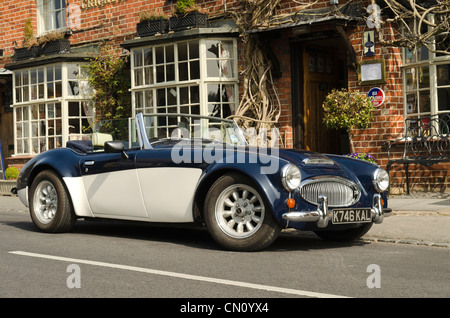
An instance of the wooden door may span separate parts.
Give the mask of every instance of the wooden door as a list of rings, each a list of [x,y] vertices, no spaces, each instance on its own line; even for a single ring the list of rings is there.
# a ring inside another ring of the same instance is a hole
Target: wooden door
[[[304,135],[304,148],[307,150],[324,153],[332,153],[339,154],[341,150],[340,142],[341,136],[340,132],[335,130],[328,130],[323,123],[323,113],[322,104],[327,94],[334,88],[339,87],[339,75],[338,60],[332,49],[328,48],[308,46],[304,45],[302,54],[303,76],[303,105]]]

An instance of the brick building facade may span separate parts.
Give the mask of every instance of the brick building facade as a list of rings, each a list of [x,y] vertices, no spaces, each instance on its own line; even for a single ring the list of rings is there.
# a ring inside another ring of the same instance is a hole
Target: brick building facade
[[[70,75],[81,71],[76,67],[86,62],[85,58],[99,52],[99,47],[105,44],[111,45],[118,54],[129,56],[132,79],[133,112],[154,107],[177,107],[177,110],[208,115],[213,105],[208,96],[214,90],[227,92],[227,98],[217,95],[214,105],[226,105],[233,111],[239,102],[242,65],[240,56],[242,45],[232,14],[243,4],[237,0],[196,0],[197,7],[208,16],[208,23],[201,27],[148,36],[137,36],[136,26],[142,11],[159,8],[170,17],[176,5],[176,0],[147,1],[137,0],[5,0],[1,2],[0,37],[0,89],[2,101],[0,112],[0,135],[4,157],[10,166],[19,166],[41,151],[62,145],[71,138],[84,138],[80,126],[92,113],[88,99],[81,93],[85,83]],[[285,146],[324,152],[345,154],[350,152],[345,133],[327,130],[322,123],[321,101],[332,88],[346,88],[367,94],[371,88],[380,87],[385,94],[385,102],[374,110],[374,118],[369,128],[353,131],[356,152],[373,154],[380,166],[386,167],[388,160],[386,141],[403,137],[405,117],[450,113],[449,96],[450,76],[442,76],[444,83],[431,80],[440,71],[448,73],[450,61],[447,57],[413,54],[400,48],[380,46],[376,33],[361,19],[371,1],[338,1],[339,5],[331,5],[329,0],[319,0],[304,14],[295,14],[300,6],[298,2],[282,0],[276,13],[291,16],[282,23],[250,31],[251,35],[265,42],[273,63],[273,73],[282,111],[278,124]],[[70,51],[22,60],[15,59],[15,49],[22,46],[24,35],[24,22],[31,17],[34,35],[38,37],[54,29],[64,30],[66,39],[70,40]],[[449,164],[440,164],[429,167],[411,166],[412,190],[449,191]],[[361,70],[364,65],[379,61],[385,72],[381,80],[361,82]],[[391,174],[392,191],[403,192],[405,181],[403,167],[394,165]],[[231,71],[225,74],[223,70],[209,70],[214,63],[226,63]],[[391,149],[391,156],[399,157],[403,150],[399,141]],[[170,104],[170,89],[187,98],[183,102],[180,97]],[[373,54],[365,54],[368,34],[374,46]],[[164,70],[150,78],[145,74],[154,68]],[[223,52],[212,54],[212,47],[221,45]],[[151,51],[155,60],[148,62],[145,54]],[[410,88],[411,78],[421,84]],[[160,61],[156,60],[159,51],[165,57]],[[390,34],[387,26],[383,33]],[[408,100],[414,96],[413,104]],[[40,96],[40,84],[43,90]]]

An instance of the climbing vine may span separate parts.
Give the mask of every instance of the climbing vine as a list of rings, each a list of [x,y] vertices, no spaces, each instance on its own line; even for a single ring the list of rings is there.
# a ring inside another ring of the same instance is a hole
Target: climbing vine
[[[425,47],[431,52],[441,55],[450,55],[450,0],[436,0],[432,1],[422,0],[409,0],[405,1],[395,0],[387,0],[379,1],[371,0],[371,6],[369,6],[367,21],[368,25],[375,28],[378,34],[380,43],[386,46],[405,47],[412,51]],[[386,25],[390,25],[394,26],[387,31],[382,28]]]
[[[108,46],[104,46],[101,50],[100,54],[90,59],[88,64],[84,68],[88,76],[90,86],[94,89],[94,93],[92,97],[95,107],[97,120],[108,120],[126,118],[131,117],[131,94],[128,89],[131,87],[130,78],[130,73],[127,57],[119,56]]]
[[[242,0],[239,9],[234,12],[234,18],[240,30],[243,50],[242,59],[244,68],[242,72],[243,80],[243,86],[241,100],[235,114],[231,116],[245,129],[254,128],[258,131],[262,129],[269,133],[268,137],[271,138],[270,134],[270,130],[276,126],[281,113],[281,105],[272,74],[273,67],[272,62],[267,53],[267,51],[257,35],[253,35],[247,31],[255,30],[277,24],[282,16],[276,12],[282,0]],[[299,6],[298,10],[303,10],[315,3]],[[261,144],[261,139],[257,141]]]
[[[280,102],[274,84],[271,71],[272,64],[256,36],[250,35],[247,31],[256,29],[260,26],[266,24],[274,13],[281,0],[258,0],[254,1],[250,0],[244,0],[239,11],[235,13],[235,20],[240,29],[243,51],[242,56],[244,69],[242,73],[243,77],[243,93],[241,100],[236,112],[233,116],[240,124],[243,128],[256,128],[257,131],[262,128],[270,130],[278,121],[281,111]]]

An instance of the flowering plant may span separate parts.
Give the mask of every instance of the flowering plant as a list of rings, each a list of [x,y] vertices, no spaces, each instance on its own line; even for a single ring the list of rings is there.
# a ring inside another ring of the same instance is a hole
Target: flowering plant
[[[347,154],[346,156],[354,158],[363,160],[376,164],[376,160],[375,159],[372,155],[368,154],[359,154],[355,152],[353,153]]]
[[[374,107],[372,101],[368,96],[357,91],[349,91],[346,89],[337,90],[333,89],[326,97],[322,105],[324,113],[323,122],[328,129],[344,129],[347,131],[350,144],[350,150],[355,153],[355,149],[353,143],[353,135],[352,131],[355,129],[364,129],[369,127],[373,117]]]

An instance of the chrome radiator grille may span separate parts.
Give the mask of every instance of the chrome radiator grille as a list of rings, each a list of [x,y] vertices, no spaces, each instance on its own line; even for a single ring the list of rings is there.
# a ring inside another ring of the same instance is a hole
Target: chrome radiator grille
[[[304,200],[315,205],[318,203],[318,199],[320,195],[326,196],[328,200],[328,205],[332,207],[342,207],[351,206],[359,200],[360,196],[360,189],[356,184],[346,179],[334,177],[323,177],[319,179],[308,180],[300,186],[300,193]]]

